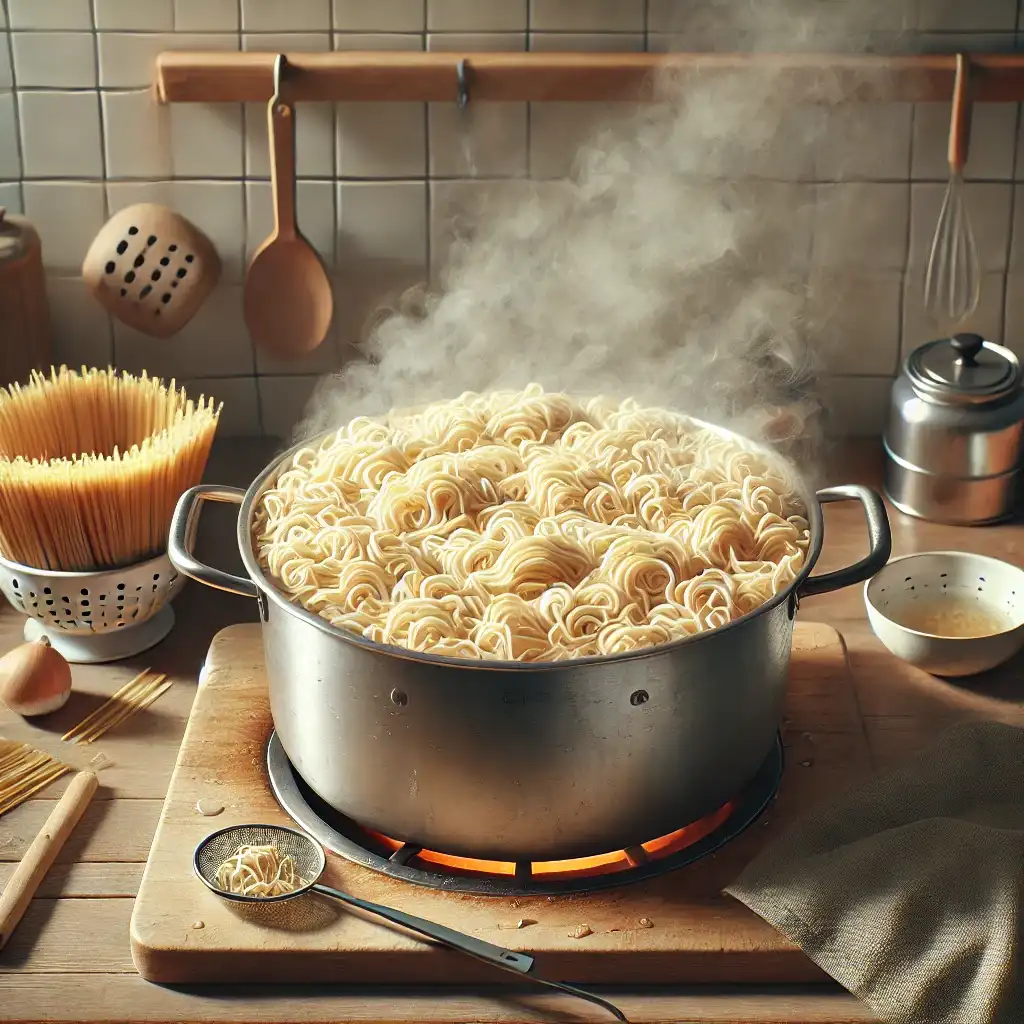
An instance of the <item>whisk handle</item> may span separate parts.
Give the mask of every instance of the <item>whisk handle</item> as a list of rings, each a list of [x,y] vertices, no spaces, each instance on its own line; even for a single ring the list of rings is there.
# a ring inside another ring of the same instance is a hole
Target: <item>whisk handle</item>
[[[526,975],[532,968],[534,961],[529,955],[512,951],[396,909],[367,901],[344,892],[318,883],[311,886],[312,890],[336,899],[350,906],[387,920],[435,941],[447,947],[485,961],[502,968]]]
[[[973,104],[971,93],[971,68],[969,55],[961,53],[956,56],[956,72],[952,102],[951,120],[949,140],[948,159],[951,170],[957,173],[962,172],[968,160],[971,132]]]

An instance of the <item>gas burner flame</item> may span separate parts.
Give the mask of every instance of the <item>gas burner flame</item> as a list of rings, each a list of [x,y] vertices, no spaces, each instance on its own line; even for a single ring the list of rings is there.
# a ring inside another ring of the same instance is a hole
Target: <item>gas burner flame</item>
[[[532,862],[529,866],[533,879],[552,881],[601,876],[630,870],[644,864],[666,858],[684,850],[708,836],[728,821],[736,808],[735,801],[729,801],[714,812],[682,828],[634,847],[592,856],[561,860]],[[515,877],[525,867],[514,862],[468,858],[418,848],[367,829],[367,834],[391,852],[392,859],[402,853],[402,863],[424,865],[462,875],[489,877]]]

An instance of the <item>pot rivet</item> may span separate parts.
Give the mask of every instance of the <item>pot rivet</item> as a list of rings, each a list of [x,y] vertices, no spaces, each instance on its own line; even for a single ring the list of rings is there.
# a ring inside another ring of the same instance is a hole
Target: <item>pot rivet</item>
[[[649,700],[649,695],[646,691],[641,689],[632,693],[630,697],[630,703],[634,706],[641,706]]]
[[[391,691],[390,698],[395,705],[400,707],[405,706],[408,702],[408,697],[406,693],[396,688]]]

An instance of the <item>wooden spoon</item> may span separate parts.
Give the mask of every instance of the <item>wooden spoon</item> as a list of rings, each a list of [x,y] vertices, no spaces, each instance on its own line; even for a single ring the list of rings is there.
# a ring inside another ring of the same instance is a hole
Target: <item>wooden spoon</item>
[[[299,356],[316,348],[326,337],[332,320],[333,302],[331,284],[319,255],[299,231],[296,219],[296,174],[294,106],[289,102],[284,84],[285,57],[278,54],[275,64],[274,91],[268,110],[272,190],[275,207],[275,229],[252,257],[248,270],[244,294],[244,317],[253,341],[282,357]]]

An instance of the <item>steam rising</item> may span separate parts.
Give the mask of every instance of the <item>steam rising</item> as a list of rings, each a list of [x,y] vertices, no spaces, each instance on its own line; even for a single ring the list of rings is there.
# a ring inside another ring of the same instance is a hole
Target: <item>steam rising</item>
[[[433,292],[396,310],[370,333],[359,357],[320,387],[299,430],[303,436],[343,424],[355,415],[455,396],[465,390],[517,387],[536,380],[550,389],[632,396],[736,427],[749,434],[764,434],[777,408],[812,410],[821,357],[807,305],[814,218],[814,190],[799,183],[813,176],[815,147],[823,140],[830,114],[827,105],[795,106],[766,74],[747,71],[680,85],[666,76],[656,84],[658,101],[602,131],[580,152],[571,181],[501,183],[466,225],[455,221],[458,236]],[[717,49],[847,51],[864,47],[874,26],[900,27],[910,0],[750,0],[693,4],[700,12],[682,24],[676,49]]]

